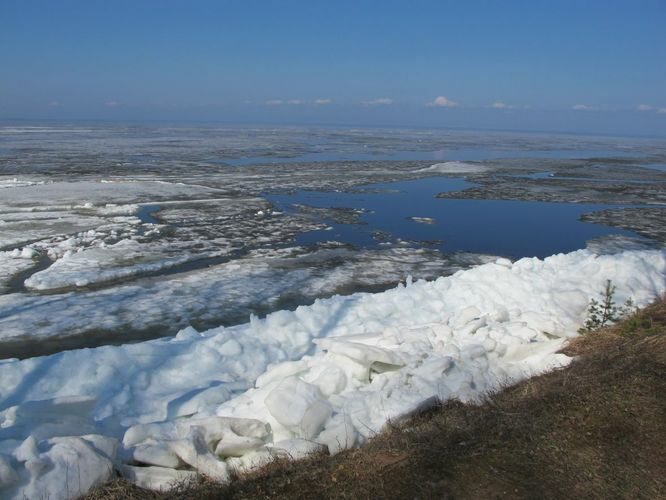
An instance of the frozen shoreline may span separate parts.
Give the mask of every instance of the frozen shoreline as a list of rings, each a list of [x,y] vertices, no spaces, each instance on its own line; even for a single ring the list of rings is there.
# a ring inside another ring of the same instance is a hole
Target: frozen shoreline
[[[454,234],[443,230],[451,210],[460,213],[463,233],[492,242],[522,241],[496,223],[464,217],[473,207],[503,217],[496,204],[436,201],[449,206],[447,214],[415,206],[415,199],[431,199],[426,176],[453,176],[446,197],[515,199],[638,205],[663,201],[664,172],[641,166],[664,163],[666,148],[656,141],[420,131],[229,130],[92,127],[82,135],[74,128],[0,128],[4,141],[0,159],[0,343],[6,358],[22,342],[26,356],[57,353],[23,360],[0,360],[0,497],[71,497],[108,478],[113,469],[143,486],[157,487],[198,472],[224,481],[230,472],[284,454],[297,457],[319,448],[334,453],[342,447],[359,445],[386,423],[442,398],[475,401],[504,384],[565,365],[570,360],[556,351],[583,324],[589,299],[598,296],[608,278],[618,286],[617,303],[630,296],[641,306],[665,291],[665,251],[647,251],[654,243],[626,233],[606,230],[587,241],[588,250],[514,262],[469,251],[513,255],[511,251],[461,245],[458,253],[435,246]],[[387,198],[386,203],[410,208],[399,219],[406,227],[371,225],[372,216],[393,213],[384,207],[346,201],[364,192],[364,186],[419,178],[411,199]],[[663,242],[663,206],[592,214],[593,219],[628,228]],[[327,202],[281,207],[271,200],[303,190],[326,196]],[[429,279],[469,269],[434,281],[412,283],[375,294],[352,292],[385,290],[410,276]],[[542,218],[551,237],[571,233]],[[526,239],[545,240],[520,221]],[[570,250],[552,246],[537,255]]]
[[[49,491],[54,498],[65,498],[108,478],[113,466],[140,485],[159,487],[194,470],[224,480],[232,469],[250,466],[282,452],[297,456],[325,446],[331,453],[343,446],[359,445],[389,420],[404,415],[436,398],[475,401],[504,384],[568,364],[569,358],[557,352],[566,338],[574,335],[584,320],[589,299],[597,297],[607,278],[617,284],[617,302],[630,297],[641,307],[666,292],[666,251],[641,251],[598,256],[584,250],[543,259],[500,260],[430,282],[418,282],[376,294],[359,294],[322,300],[292,312],[280,311],[246,324],[199,333],[187,328],[173,338],[128,345],[65,352],[41,358],[0,362],[0,479],[9,498]],[[62,483],[69,469],[85,472],[86,484]]]

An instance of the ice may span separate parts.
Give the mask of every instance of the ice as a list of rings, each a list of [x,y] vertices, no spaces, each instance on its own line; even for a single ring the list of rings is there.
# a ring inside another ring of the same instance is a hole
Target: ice
[[[488,171],[488,167],[482,165],[457,161],[448,161],[450,162],[437,163],[419,170],[419,172],[427,173],[448,174],[474,174],[483,173]]]
[[[195,479],[197,475],[196,471],[184,470],[178,470],[170,468],[153,466],[149,467],[138,467],[126,465],[121,465],[119,469],[122,476],[136,484],[137,486],[158,491],[166,491],[180,483]]]
[[[0,203],[0,210],[5,211],[11,208],[28,207],[83,209],[93,209],[98,206],[103,206],[108,203],[121,204],[134,203],[138,200],[145,200],[156,201],[181,197],[204,197],[218,194],[219,190],[213,188],[161,181],[151,180],[129,180],[89,181],[73,182],[53,182],[45,184],[38,183],[18,189],[7,189],[3,191],[3,197]]]
[[[47,182],[43,181],[33,180],[25,178],[21,179],[16,177],[12,178],[8,178],[0,179],[0,189],[5,188],[17,188],[24,187],[41,184],[45,184]]]
[[[192,260],[192,255],[188,253],[184,255],[171,257],[164,257],[157,244],[143,244],[131,239],[124,239],[114,244],[86,249],[81,249],[75,253],[66,253],[47,269],[34,274],[24,282],[28,290],[50,290],[71,287],[84,287],[91,284],[96,284],[120,279],[135,275],[167,269]],[[202,255],[198,257],[210,257],[223,254],[223,250]]]
[[[12,460],[16,465],[13,471],[7,468],[7,459],[0,459],[0,474],[2,474],[4,461],[8,481],[4,484],[0,483],[2,498],[41,498],[47,495],[51,498],[75,498],[88,491],[95,486],[104,483],[113,476],[114,467],[113,462],[107,453],[115,454],[115,450],[110,438],[96,435],[76,437],[55,437],[41,441],[38,448],[34,442],[30,443],[32,449],[30,454],[24,453],[20,447]]]
[[[250,252],[246,257],[199,270],[164,277],[160,280],[144,279],[106,289],[46,296],[19,294],[0,296],[0,343],[11,341],[37,341],[54,337],[62,338],[89,335],[92,340],[100,332],[135,331],[139,332],[153,328],[164,328],[163,335],[174,334],[191,323],[208,325],[247,319],[251,311],[275,309],[277,304],[291,297],[294,303],[310,302],[315,297],[329,296],[352,287],[391,285],[411,274],[427,278],[451,272],[460,268],[455,256],[446,259],[439,253],[409,248],[357,251],[340,248],[310,252],[302,248],[288,248],[283,250]],[[98,269],[97,265],[132,258],[142,252],[143,244],[122,242],[102,249],[84,250],[59,260],[48,269],[32,276],[25,284],[32,288],[48,289],[118,278],[129,273],[143,272],[153,267],[162,268],[179,262],[179,256],[167,261],[157,256],[164,254],[149,252],[143,260],[156,258],[156,262]],[[488,256],[477,256],[461,263],[488,261]],[[58,314],[67,309],[68,315]]]
[[[271,447],[271,449],[276,455],[285,454],[292,459],[297,459],[302,458],[326,451],[327,450],[326,446],[306,439],[295,438],[276,442]]]
[[[523,259],[514,263],[502,259],[432,281],[412,281],[381,293],[330,297],[291,311],[279,311],[241,325],[198,332],[191,330],[177,337],[127,345],[68,351],[45,357],[0,362],[0,477],[4,483],[2,497],[21,498],[48,491],[52,498],[70,498],[110,476],[114,469],[139,485],[160,489],[197,472],[219,480],[228,480],[231,472],[254,467],[281,455],[298,457],[322,451],[331,453],[362,444],[388,424],[445,399],[475,403],[505,385],[569,364],[570,358],[559,352],[566,339],[574,336],[585,319],[590,298],[596,298],[609,278],[617,287],[616,302],[632,298],[639,307],[666,293],[666,251],[630,251],[602,256],[583,250],[544,259]]]
[[[36,252],[30,247],[24,247],[24,248],[6,252],[0,251],[0,294],[8,289],[8,285],[12,277],[18,273],[29,269],[35,265],[33,258],[36,256]]]
[[[434,218],[430,217],[414,216],[407,217],[414,222],[422,224],[426,224],[431,225],[436,223],[436,221]]]
[[[311,439],[320,432],[324,424],[332,412],[330,405],[324,400],[322,394],[316,386],[305,382],[297,377],[290,377],[283,380],[268,394],[264,400],[266,407],[273,418],[300,438]]]

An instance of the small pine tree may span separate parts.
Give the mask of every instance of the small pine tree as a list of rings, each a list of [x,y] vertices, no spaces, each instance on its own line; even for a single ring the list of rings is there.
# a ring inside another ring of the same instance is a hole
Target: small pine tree
[[[602,327],[608,324],[614,323],[623,317],[635,311],[635,304],[631,298],[627,299],[623,307],[619,308],[615,305],[614,296],[616,289],[611,280],[607,280],[604,291],[600,295],[602,300],[591,299],[588,308],[588,317],[580,331],[582,333],[587,333]]]

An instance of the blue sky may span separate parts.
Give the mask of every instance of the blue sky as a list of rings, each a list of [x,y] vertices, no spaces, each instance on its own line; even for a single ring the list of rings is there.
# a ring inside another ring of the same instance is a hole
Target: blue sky
[[[217,120],[231,122],[419,126],[572,131],[666,136],[666,0],[528,1],[382,1],[132,0],[0,0],[0,118],[127,120]]]

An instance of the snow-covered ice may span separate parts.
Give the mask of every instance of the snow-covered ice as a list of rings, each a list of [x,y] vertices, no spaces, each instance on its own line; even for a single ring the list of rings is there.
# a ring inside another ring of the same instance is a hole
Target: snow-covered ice
[[[33,258],[37,256],[37,252],[30,247],[25,247],[21,249],[15,249],[11,251],[0,252],[0,294],[6,290],[9,281],[13,276],[22,271],[29,269],[34,266]]]
[[[147,198],[155,201],[165,199],[185,199],[195,197],[205,198],[219,194],[219,190],[203,186],[196,186],[156,180],[103,180],[97,181],[85,180],[76,182],[71,181],[67,182],[62,181],[46,183],[36,183],[17,189],[7,189],[3,190],[0,206],[3,210],[7,207],[47,207],[51,206],[73,208],[92,208],[109,203],[124,204]]]
[[[131,239],[125,239],[108,246],[103,243],[99,246],[86,249],[81,248],[75,253],[66,253],[48,268],[34,274],[25,281],[25,287],[30,290],[50,290],[71,287],[82,287],[92,284],[97,284],[136,275],[170,268],[189,261],[194,258],[191,253],[187,252],[180,256],[164,257],[165,251],[160,251],[162,245],[140,243]],[[224,249],[219,249],[215,252],[199,254],[198,258],[218,256],[227,253]]]
[[[300,247],[277,250],[256,250],[243,257],[206,268],[162,277],[158,279],[147,278],[105,289],[46,295],[13,294],[0,296],[0,347],[5,342],[36,342],[50,338],[62,338],[87,335],[89,343],[101,332],[117,332],[116,341],[123,340],[122,332],[139,332],[154,328],[171,329],[161,334],[172,334],[191,323],[207,325],[243,321],[254,310],[272,310],[281,302],[301,303],[349,289],[397,283],[407,275],[435,277],[473,264],[487,262],[491,257],[482,255],[466,254],[445,258],[437,252],[408,248],[355,251],[343,248],[323,249],[313,252]],[[115,246],[82,251],[60,259],[49,268],[34,275],[25,282],[29,288],[49,289],[73,285],[86,285],[91,279],[98,283],[106,279],[115,279],[131,273],[144,272],[153,267],[176,266],[180,258],[118,267],[97,268],[123,256],[115,247],[139,250],[141,245],[122,242]]]
[[[391,420],[399,419],[438,400],[454,399],[475,402],[503,385],[565,365],[571,360],[558,352],[566,338],[574,336],[584,320],[589,299],[596,298],[609,278],[617,287],[616,300],[620,302],[630,297],[641,307],[666,292],[666,251],[635,251],[599,256],[585,250],[544,259],[499,260],[429,282],[417,281],[381,293],[331,297],[292,311],[279,311],[242,325],[201,332],[188,327],[173,338],[121,346],[68,351],[45,357],[0,361],[0,493],[6,498],[21,498],[48,491],[51,498],[71,498],[110,476],[113,468],[139,484],[159,489],[195,471],[225,481],[233,470],[259,465],[277,455],[301,456],[321,449],[334,454],[342,448],[361,444]]]
[[[488,167],[481,165],[458,161],[447,161],[449,162],[437,163],[419,170],[419,172],[437,174],[476,174],[483,173],[488,171]]]

